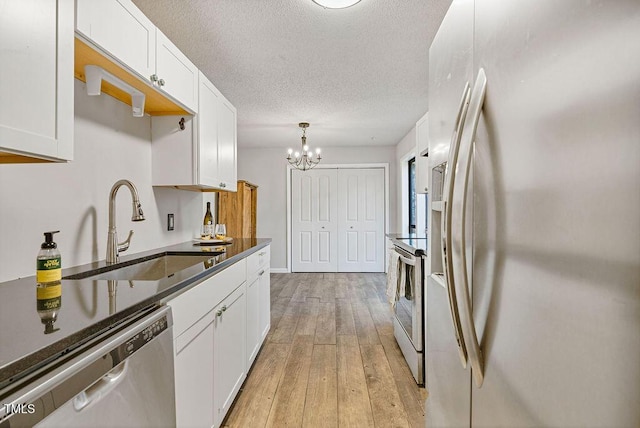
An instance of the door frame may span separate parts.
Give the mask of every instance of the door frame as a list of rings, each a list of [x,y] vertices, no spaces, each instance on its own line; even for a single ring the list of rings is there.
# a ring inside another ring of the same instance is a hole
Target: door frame
[[[385,237],[389,230],[389,163],[373,163],[353,164],[328,164],[318,165],[313,169],[366,169],[379,168],[384,170],[384,211],[385,215],[384,226],[384,231]],[[292,262],[292,215],[291,211],[292,207],[291,195],[292,181],[292,171],[296,169],[290,165],[286,165],[286,217],[287,225],[286,232],[287,236],[286,239],[287,263],[286,272],[291,274]],[[386,245],[385,252],[386,253]]]

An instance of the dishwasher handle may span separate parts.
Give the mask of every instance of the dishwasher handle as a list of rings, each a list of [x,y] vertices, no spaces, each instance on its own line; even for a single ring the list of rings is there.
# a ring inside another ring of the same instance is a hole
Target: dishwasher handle
[[[97,403],[101,398],[106,396],[122,382],[126,376],[128,370],[129,360],[127,359],[107,373],[102,378],[74,397],[73,402],[74,409],[79,412],[91,405]]]

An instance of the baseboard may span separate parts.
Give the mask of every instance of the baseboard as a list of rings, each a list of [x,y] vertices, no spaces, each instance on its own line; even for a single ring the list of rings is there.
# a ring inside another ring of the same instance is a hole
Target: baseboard
[[[270,272],[273,273],[290,273],[289,269],[285,268],[270,268]]]

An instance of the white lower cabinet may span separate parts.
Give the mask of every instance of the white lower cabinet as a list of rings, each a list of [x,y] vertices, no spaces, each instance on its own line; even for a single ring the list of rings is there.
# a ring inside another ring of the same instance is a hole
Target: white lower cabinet
[[[215,308],[216,318],[214,325],[214,376],[213,380],[214,392],[214,400],[216,412],[214,425],[219,427],[246,377],[245,357],[246,353],[246,323],[247,319],[246,306],[246,287],[244,283]]]
[[[259,278],[255,278],[251,283],[247,285],[247,320],[246,324],[247,354],[247,367],[250,367],[255,359],[260,348],[261,340],[260,341],[259,322],[259,312],[260,306],[259,295],[260,291]]]
[[[172,309],[174,324],[174,364],[176,403],[176,419],[178,427],[219,427],[246,376],[246,260],[241,260],[167,302]]]
[[[211,311],[197,323],[175,339],[174,363],[176,398],[176,421],[178,427],[212,427],[215,422],[213,381],[214,377],[214,368],[212,356],[214,351],[214,329],[215,313]]]
[[[261,272],[259,278],[259,313],[258,324],[261,338],[259,343],[263,343],[270,329],[270,270],[269,266],[265,266]]]
[[[253,363],[270,328],[270,271],[269,267],[270,255],[270,245],[247,257],[247,321],[246,325],[247,351],[247,372]]]

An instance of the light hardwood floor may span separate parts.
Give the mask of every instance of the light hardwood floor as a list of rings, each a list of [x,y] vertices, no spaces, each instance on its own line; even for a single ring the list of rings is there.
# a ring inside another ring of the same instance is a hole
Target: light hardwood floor
[[[424,389],[417,387],[393,335],[392,313],[385,295],[386,274],[316,273],[300,274],[271,274],[271,329],[256,361],[223,425],[227,427],[358,427],[424,427],[424,403],[427,394]]]

